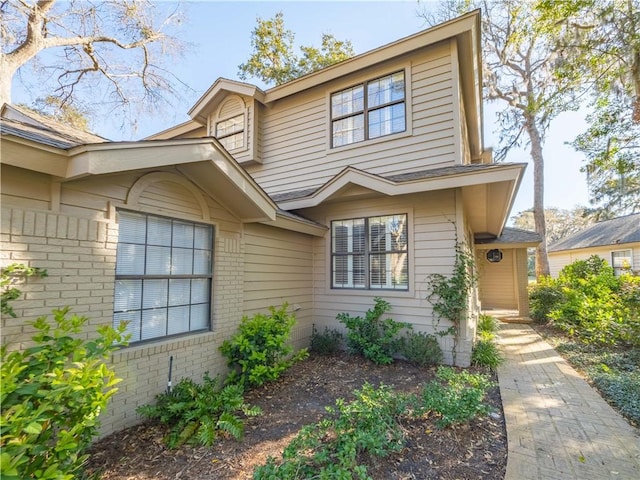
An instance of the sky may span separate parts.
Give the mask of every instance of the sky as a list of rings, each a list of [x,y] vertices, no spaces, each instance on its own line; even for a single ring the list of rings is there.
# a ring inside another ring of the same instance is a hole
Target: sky
[[[139,118],[137,130],[123,131],[108,118],[93,119],[91,126],[93,131],[112,140],[125,140],[140,139],[190,119],[186,113],[218,77],[237,79],[239,65],[247,60],[252,53],[251,34],[256,25],[257,18],[268,19],[283,11],[285,27],[295,33],[295,45],[320,45],[322,34],[328,33],[341,40],[350,40],[357,55],[428,28],[417,14],[419,6],[416,0],[377,1],[367,0],[346,2],[342,1],[213,1],[185,2],[186,20],[183,28],[179,33],[181,39],[190,46],[183,58],[172,60],[171,72],[191,88],[174,112]],[[585,174],[579,172],[583,160],[567,143],[585,128],[584,115],[573,112],[561,115],[552,124],[544,146],[545,166],[545,206],[568,209],[589,203]],[[514,215],[533,206],[533,166],[529,164],[511,212]],[[499,105],[484,104],[485,120],[484,133],[486,146],[496,146],[498,137],[495,132],[495,112]],[[514,150],[506,158],[507,162],[530,162],[526,150]],[[31,103],[29,93],[19,88],[13,88],[13,103]],[[263,88],[259,81],[251,78],[249,81]]]

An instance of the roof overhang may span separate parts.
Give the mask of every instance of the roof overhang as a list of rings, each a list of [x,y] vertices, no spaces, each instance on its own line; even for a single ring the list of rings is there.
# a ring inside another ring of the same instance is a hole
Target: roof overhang
[[[300,198],[285,199],[278,202],[279,207],[285,210],[298,210],[315,207],[325,203],[353,198],[357,196],[376,195],[396,196],[458,188],[462,191],[463,204],[473,231],[485,233],[494,236],[500,235],[505,224],[527,164],[516,164],[477,165],[461,166],[451,169],[436,169],[443,174],[432,174],[426,170],[423,176],[419,175],[402,179],[381,177],[352,167],[347,167],[332,179],[316,190]]]
[[[251,177],[214,138],[125,142],[113,142],[78,146],[68,150],[54,149],[37,143],[19,139],[15,142],[9,141],[14,139],[3,135],[3,163],[55,176],[62,183],[93,176],[104,176],[133,171],[155,170],[159,168],[173,167],[242,221],[275,221],[277,206]],[[8,148],[15,150],[9,154]]]

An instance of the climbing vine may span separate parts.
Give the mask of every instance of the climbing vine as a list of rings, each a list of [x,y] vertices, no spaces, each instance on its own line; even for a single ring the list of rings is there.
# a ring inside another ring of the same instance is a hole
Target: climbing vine
[[[448,329],[442,332],[441,335],[453,334],[453,360],[455,365],[457,345],[459,334],[459,327],[468,309],[470,293],[477,284],[477,276],[474,257],[463,244],[457,244],[453,273],[450,277],[440,274],[430,274],[427,280],[427,285],[430,290],[427,300],[432,304],[434,313],[439,320],[443,318],[451,321],[453,325]]]

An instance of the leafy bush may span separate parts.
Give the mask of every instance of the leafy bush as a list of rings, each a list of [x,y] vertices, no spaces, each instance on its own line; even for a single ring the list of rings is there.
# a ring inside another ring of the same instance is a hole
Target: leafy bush
[[[543,280],[540,284],[532,289],[530,294],[533,317],[538,320],[549,319],[559,328],[570,335],[576,335],[586,342],[592,342],[603,345],[640,345],[640,279],[627,275],[616,277],[612,268],[602,259],[595,255],[586,260],[577,261],[565,267],[556,280],[550,279]]]
[[[157,420],[163,424],[169,426],[170,430],[165,440],[169,448],[175,448],[187,443],[194,443],[206,446],[211,446],[221,432],[226,432],[238,440],[242,437],[244,429],[244,422],[238,415],[239,411],[248,416],[254,416],[262,413],[258,407],[252,407],[246,404],[243,397],[244,393],[242,386],[237,384],[219,388],[217,377],[213,379],[205,373],[203,384],[198,384],[188,378],[182,379],[171,392],[156,395],[156,404],[143,406],[137,409],[138,413],[148,418]]]
[[[495,337],[495,335],[499,328],[499,321],[495,317],[485,314],[481,314],[479,317],[477,327],[478,336],[483,340],[493,340]]]
[[[504,358],[496,344],[491,340],[481,339],[476,342],[473,348],[471,359],[472,364],[474,365],[487,367],[494,370],[504,361]]]
[[[330,329],[325,326],[323,333],[319,333],[314,325],[311,339],[310,350],[321,355],[330,355],[334,354],[340,350],[342,346],[343,337],[342,333],[335,329]]]
[[[73,479],[81,472],[81,468],[87,457],[84,453],[97,433],[100,414],[117,389],[113,386],[120,381],[103,362],[119,346],[125,344],[124,325],[115,330],[109,326],[98,327],[98,338],[88,341],[77,338],[88,318],[69,314],[70,308],[54,310],[54,326],[44,316],[31,323],[38,332],[33,337],[35,345],[24,350],[9,352],[5,344],[0,350],[2,391],[0,397],[2,408],[0,427],[1,477],[6,480],[31,478],[50,479]]]
[[[432,413],[438,416],[437,425],[442,428],[455,424],[466,422],[480,415],[488,414],[489,407],[482,402],[491,384],[487,376],[480,374],[474,374],[464,371],[457,373],[450,367],[440,367],[436,374],[438,379],[425,385],[422,392],[420,411],[427,413]]]
[[[349,403],[341,399],[336,400],[335,408],[328,407],[329,416],[318,423],[304,427],[285,449],[279,462],[271,456],[265,465],[255,468],[254,480],[277,479],[281,480],[309,478],[342,479],[368,479],[366,466],[357,464],[364,454],[380,457],[402,450],[403,444],[403,432],[398,420],[406,411],[409,400],[408,396],[399,394],[386,385],[375,388],[366,382],[361,390],[354,391],[355,400]]]
[[[435,365],[441,362],[443,358],[443,352],[435,336],[419,332],[409,332],[402,340],[400,347],[400,352],[409,362],[422,367],[430,365]]]
[[[237,383],[245,387],[258,386],[278,378],[296,361],[306,357],[308,351],[302,350],[292,357],[292,347],[286,343],[289,339],[291,329],[295,323],[295,316],[287,312],[288,305],[284,304],[281,308],[269,307],[270,315],[259,313],[250,318],[246,316],[242,319],[238,333],[232,339],[224,341],[220,349],[227,358],[227,365],[233,369],[226,381],[232,384]]]
[[[361,355],[377,364],[389,364],[393,362],[393,355],[399,351],[399,333],[403,328],[412,329],[411,325],[407,323],[397,322],[389,318],[382,320],[382,316],[391,309],[391,305],[379,297],[375,297],[373,309],[367,311],[364,318],[358,316],[353,317],[346,313],[339,313],[337,319],[347,327],[347,346],[351,352]]]
[[[536,284],[531,287],[529,291],[530,315],[532,319],[539,323],[544,323],[548,321],[550,312],[554,310],[564,299],[563,292],[555,280],[550,277],[540,277]]]

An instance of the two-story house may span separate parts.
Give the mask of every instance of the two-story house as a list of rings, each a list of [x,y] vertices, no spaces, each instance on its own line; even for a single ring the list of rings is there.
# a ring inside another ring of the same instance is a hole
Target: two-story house
[[[393,319],[411,323],[417,331],[432,333],[448,328],[447,320],[437,319],[427,298],[430,274],[451,274],[459,245],[473,252],[475,239],[491,239],[501,235],[525,167],[521,164],[494,164],[483,143],[482,89],[479,12],[474,12],[266,91],[249,84],[219,78],[188,112],[192,120],[139,142],[108,142],[54,129],[47,121],[8,105],[2,111],[2,247],[4,264],[18,261],[49,269],[49,277],[24,285],[25,299],[15,302],[19,320],[3,319],[3,342],[28,342],[30,331],[24,321],[50,312],[52,308],[70,305],[74,312],[89,316],[92,326],[130,321],[131,344],[114,355],[113,364],[123,382],[103,420],[104,434],[138,422],[134,409],[165,389],[171,357],[174,379],[186,376],[199,380],[204,372],[224,372],[225,366],[217,347],[234,333],[241,317],[287,302],[296,312],[295,345],[307,346],[313,327],[339,327],[337,313],[363,314],[379,295],[391,303]],[[479,306],[477,292],[471,292],[467,318],[460,327],[457,343],[449,335],[440,338],[447,363],[469,364]]]

